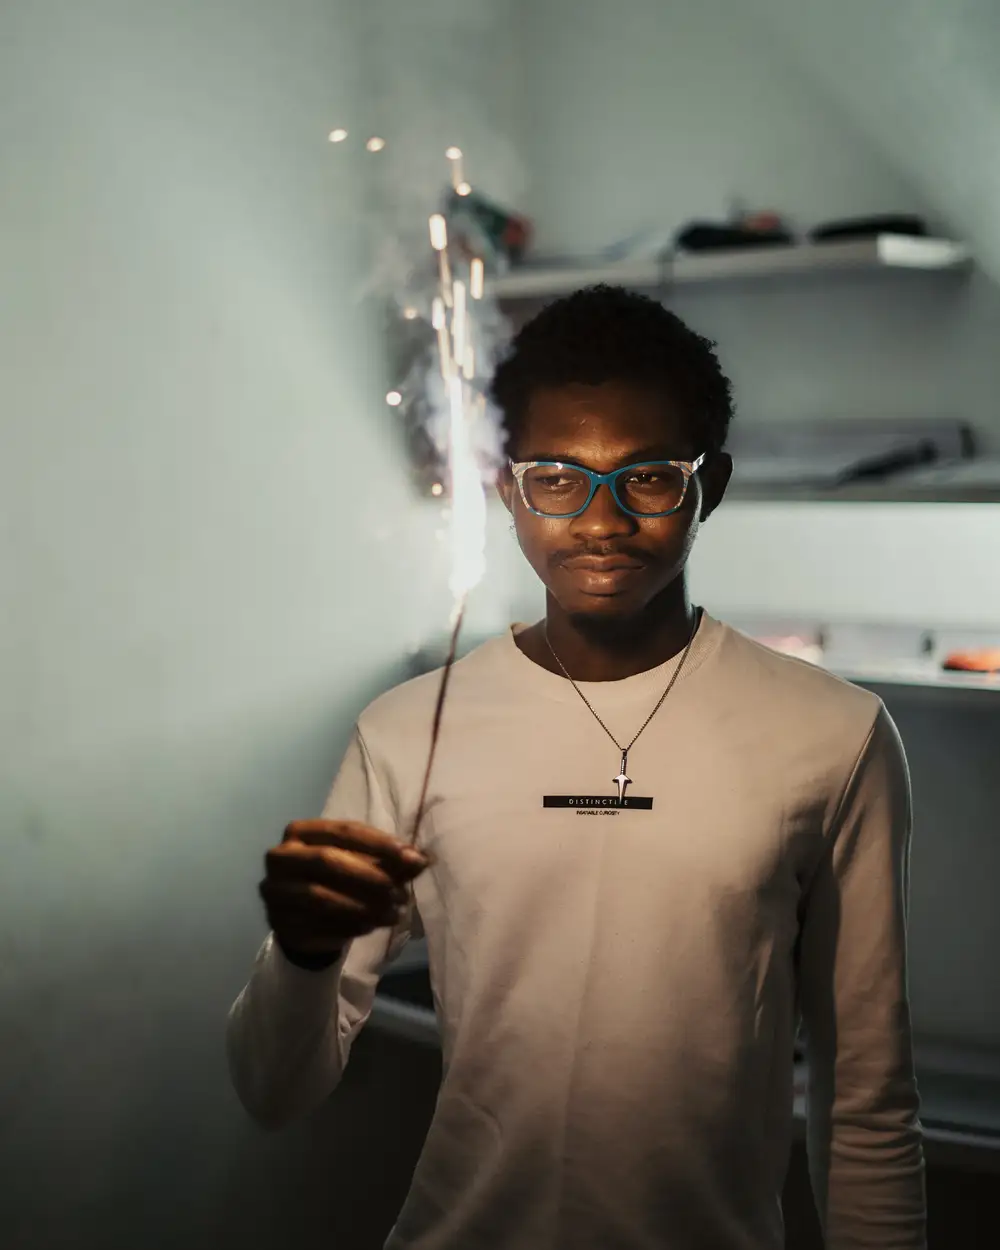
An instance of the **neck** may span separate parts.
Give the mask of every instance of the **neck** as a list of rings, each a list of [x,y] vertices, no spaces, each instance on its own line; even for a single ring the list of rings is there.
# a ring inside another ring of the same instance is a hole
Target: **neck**
[[[659,666],[680,653],[688,644],[697,619],[688,597],[684,576],[669,586],[637,616],[624,621],[596,621],[591,617],[567,615],[549,595],[545,621],[521,635],[522,648],[529,657],[555,673],[562,673],[545,640],[546,631],[551,645],[574,680],[598,682],[620,680]]]

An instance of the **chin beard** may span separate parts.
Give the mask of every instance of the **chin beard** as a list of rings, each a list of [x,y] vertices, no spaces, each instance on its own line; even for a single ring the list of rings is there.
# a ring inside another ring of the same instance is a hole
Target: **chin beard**
[[[684,611],[687,606],[687,596],[683,576],[674,579],[650,600],[640,604],[619,602],[612,608],[606,599],[601,610],[590,612],[576,610],[567,612],[567,619],[578,634],[595,646],[608,651],[625,651],[646,641],[650,631],[658,628],[675,612]]]
[[[573,627],[582,637],[604,649],[625,649],[640,636],[648,626],[648,621],[642,611],[630,613],[591,613],[575,612],[568,614],[568,620]]]

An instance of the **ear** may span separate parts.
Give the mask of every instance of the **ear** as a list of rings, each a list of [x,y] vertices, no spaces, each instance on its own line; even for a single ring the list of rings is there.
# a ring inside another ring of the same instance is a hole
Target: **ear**
[[[733,472],[733,462],[731,456],[723,451],[712,454],[700,474],[703,488],[700,515],[700,520],[705,521],[713,513],[723,500]]]

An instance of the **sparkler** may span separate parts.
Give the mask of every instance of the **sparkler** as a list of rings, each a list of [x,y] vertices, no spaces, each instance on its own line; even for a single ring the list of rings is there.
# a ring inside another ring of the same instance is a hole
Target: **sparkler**
[[[437,334],[438,362],[448,399],[448,465],[451,491],[450,524],[451,571],[449,585],[453,598],[450,640],[440,678],[432,723],[430,744],[423,779],[409,837],[410,846],[416,844],[425,812],[448,686],[455,661],[468,595],[485,573],[485,542],[486,502],[481,472],[470,431],[471,420],[484,413],[469,385],[475,370],[474,320],[470,317],[468,294],[475,300],[482,298],[484,277],[482,260],[475,258],[470,265],[469,283],[453,278],[448,256],[447,221],[438,213],[429,218],[430,241],[439,258],[439,292],[432,302],[431,323]],[[446,155],[452,163],[454,183],[465,180],[460,167],[462,154],[459,149],[449,149]]]
[[[485,573],[486,498],[473,429],[487,420],[485,398],[474,389],[477,363],[487,358],[481,323],[477,318],[477,308],[484,297],[485,273],[482,257],[450,256],[448,224],[442,213],[433,213],[428,220],[429,241],[437,259],[437,285],[430,303],[430,323],[435,334],[437,362],[447,406],[447,477],[431,486],[431,495],[440,499],[448,489],[450,506],[445,516],[449,525],[450,567],[449,588],[453,599],[448,650],[440,676],[432,720],[430,742],[419,795],[408,837],[409,846],[416,845],[427,806],[429,788],[442,725],[445,702],[469,595]],[[451,186],[458,196],[470,196],[472,188],[465,175],[463,152],[452,146],[444,153],[451,166]],[[388,146],[384,138],[372,135],[364,145],[368,153],[380,153]],[[386,393],[386,404],[398,408],[405,399],[400,389]],[[348,131],[340,127],[327,135],[331,143],[342,144],[348,137]],[[417,308],[407,303],[401,315],[410,322],[421,316]],[[384,962],[389,956],[395,930],[390,928]]]
[[[486,495],[472,427],[486,420],[485,400],[474,388],[477,363],[488,357],[476,311],[484,296],[485,275],[483,258],[450,254],[448,224],[442,213],[433,213],[428,220],[429,240],[437,261],[436,288],[430,301],[430,323],[435,335],[437,363],[447,407],[447,476],[431,486],[431,494],[439,499],[448,492],[450,505],[443,517],[449,524],[450,569],[449,586],[453,602],[448,650],[441,672],[434,706],[429,746],[420,790],[408,838],[409,845],[416,845],[426,812],[430,783],[439,741],[448,686],[456,658],[468,596],[485,573]],[[473,187],[466,179],[462,149],[451,147],[444,153],[450,165],[452,190],[459,196],[470,196]],[[380,153],[387,147],[386,139],[375,135],[363,144],[368,153]],[[387,405],[398,408],[404,401],[402,390],[392,389],[385,395]],[[344,144],[349,131],[339,127],[327,134],[331,143]],[[411,304],[405,305],[402,316],[410,322],[422,314]],[[390,954],[395,929],[390,929],[384,959]]]

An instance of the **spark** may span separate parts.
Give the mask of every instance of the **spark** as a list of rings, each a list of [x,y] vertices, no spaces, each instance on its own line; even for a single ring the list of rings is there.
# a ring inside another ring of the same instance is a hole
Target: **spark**
[[[388,405],[392,407],[398,407],[402,402],[403,396],[399,391],[393,390],[388,392],[385,398]]]
[[[341,128],[336,128],[330,132],[328,138],[331,143],[340,143],[347,139],[348,135],[348,130]]]
[[[484,291],[484,261],[480,258],[476,257],[471,261],[470,270],[470,293],[473,299],[477,300],[482,298]]]
[[[454,357],[457,362],[464,362],[466,342],[466,287],[464,283],[456,280],[453,284],[453,299],[452,332],[454,343]]]
[[[452,184],[457,193],[464,196],[470,194],[471,188],[465,178],[462,151],[458,146],[452,146],[447,149],[445,154],[451,165]]]
[[[453,623],[460,619],[467,596],[482,578],[485,568],[486,500],[480,471],[470,437],[464,382],[459,376],[449,378],[449,457],[451,476],[451,573],[449,584],[454,600]]]
[[[376,136],[369,138],[366,144],[367,150],[372,153],[381,152],[386,146],[386,142],[383,138]]]
[[[435,251],[442,252],[447,248],[448,241],[446,220],[442,214],[433,214],[429,220],[429,227],[431,244]]]

